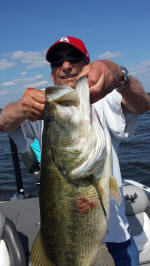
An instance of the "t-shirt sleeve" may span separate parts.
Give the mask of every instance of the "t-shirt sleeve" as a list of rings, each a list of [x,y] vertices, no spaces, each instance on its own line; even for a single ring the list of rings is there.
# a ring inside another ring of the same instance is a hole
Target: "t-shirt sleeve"
[[[28,120],[25,120],[18,129],[13,132],[9,134],[10,136],[13,140],[17,146],[19,152],[22,153],[26,152],[27,149],[31,144],[34,140],[36,137],[41,143],[42,125],[42,121],[38,121],[32,122]]]
[[[121,139],[125,139],[129,137],[135,132],[137,117],[137,115],[129,113],[124,115],[122,111],[121,103],[122,99],[122,97],[120,93],[119,93],[115,90],[114,90],[109,94],[102,100],[103,110],[105,118],[106,123],[109,130],[112,134],[115,137],[121,140]]]

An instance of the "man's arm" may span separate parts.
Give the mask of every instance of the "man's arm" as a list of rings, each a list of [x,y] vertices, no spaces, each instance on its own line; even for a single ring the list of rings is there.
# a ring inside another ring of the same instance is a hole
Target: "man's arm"
[[[23,114],[21,104],[20,99],[19,101],[12,103],[10,103],[4,107],[1,114],[0,115],[0,132],[10,133],[11,132],[19,127],[22,121],[23,122],[25,120],[24,113]]]
[[[122,102],[122,108],[124,113],[129,113],[142,114],[147,111],[150,110],[150,99],[147,93],[145,92],[143,87],[141,83],[136,79],[132,77],[130,77],[130,81],[128,85],[120,91],[120,93],[122,96],[123,97]]]
[[[1,114],[0,115],[0,130],[1,132],[10,133],[19,127],[24,120],[27,119],[33,121],[42,119],[43,110],[45,103],[45,91],[38,90],[31,88],[33,89],[29,89],[25,90],[23,98],[16,102],[12,103],[9,104],[4,107]]]
[[[85,66],[79,76],[87,75],[88,77],[88,81],[90,88],[90,95],[91,103],[93,103],[101,99],[109,93],[114,89],[118,87],[124,83],[123,76],[120,66],[113,62],[109,60],[97,60],[92,63]],[[149,110],[150,110],[150,99],[140,82],[136,79],[132,77],[131,76],[129,84],[120,92],[123,98],[122,100],[122,104],[123,112],[125,113],[129,112],[137,114],[141,114]]]

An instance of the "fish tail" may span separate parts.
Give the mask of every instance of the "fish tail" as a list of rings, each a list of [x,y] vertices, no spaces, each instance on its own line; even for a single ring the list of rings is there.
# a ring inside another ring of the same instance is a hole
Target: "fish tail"
[[[93,265],[94,266],[115,266],[115,264],[113,259],[105,244],[101,247],[101,248],[100,252],[96,260]]]
[[[50,261],[47,257],[45,253],[45,251],[43,247],[41,236],[41,232],[39,232],[33,244],[31,253],[30,264],[32,266],[54,266],[55,264]]]

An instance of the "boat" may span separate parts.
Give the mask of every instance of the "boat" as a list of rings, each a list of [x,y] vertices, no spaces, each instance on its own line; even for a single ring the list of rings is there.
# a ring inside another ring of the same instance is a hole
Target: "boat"
[[[38,195],[34,196],[25,195],[24,193],[17,152],[17,147],[10,138],[11,149],[16,177],[17,193],[8,201],[1,201],[0,204],[0,266],[27,266],[29,262],[31,249],[34,240],[40,228],[40,215]],[[136,181],[124,179],[123,184],[123,191],[125,203],[125,209],[129,224],[131,233],[132,233],[139,252],[140,266],[150,266],[150,187],[144,185]],[[30,173],[32,177],[37,178],[37,186],[39,183],[40,169],[33,151],[30,147],[27,152],[22,156],[26,169]]]
[[[133,236],[138,249],[140,265],[143,266],[150,266],[150,187],[144,185],[139,182],[138,182],[131,180],[127,180],[125,179],[123,183],[123,191],[125,203],[125,209],[127,218],[130,226],[130,230]]]

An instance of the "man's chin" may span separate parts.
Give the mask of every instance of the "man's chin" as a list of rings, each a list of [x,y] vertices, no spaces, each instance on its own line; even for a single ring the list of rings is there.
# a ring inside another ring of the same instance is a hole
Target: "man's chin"
[[[75,88],[76,82],[76,81],[72,82],[69,82],[65,84],[62,85],[71,86],[69,87]]]
[[[61,82],[62,85],[70,86],[70,87],[74,88],[76,84],[76,78],[71,79],[69,78],[67,79],[62,79]]]

